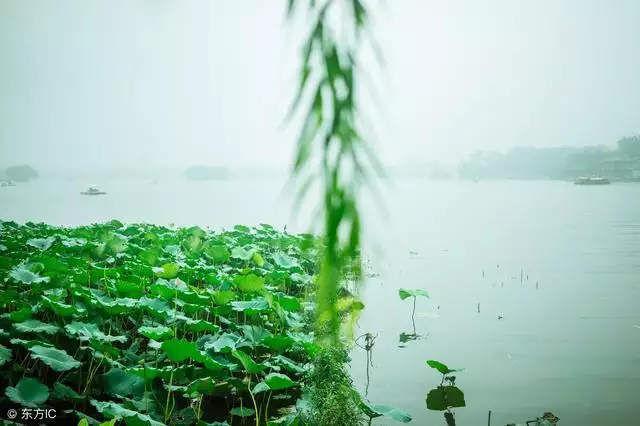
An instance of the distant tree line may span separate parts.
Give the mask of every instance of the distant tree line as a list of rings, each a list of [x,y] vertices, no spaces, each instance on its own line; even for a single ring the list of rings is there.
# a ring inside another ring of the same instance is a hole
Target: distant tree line
[[[36,170],[30,166],[26,165],[17,165],[15,166],[11,166],[6,168],[4,173],[7,180],[19,182],[27,182],[34,179],[37,179],[39,176]]]
[[[520,147],[514,148],[505,153],[489,152],[477,152],[459,166],[458,173],[461,178],[470,179],[478,178],[485,179],[573,179],[579,176],[602,176],[616,180],[640,180],[640,135],[625,137],[618,141],[614,148],[603,146],[569,147],[538,148],[532,147]]]

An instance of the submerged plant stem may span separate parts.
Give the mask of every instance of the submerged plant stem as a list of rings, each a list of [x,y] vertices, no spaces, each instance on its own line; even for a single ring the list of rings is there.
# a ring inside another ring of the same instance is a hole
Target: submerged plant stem
[[[413,330],[413,334],[416,335],[415,316],[416,303],[417,297],[415,296],[413,296],[413,305],[412,318]]]

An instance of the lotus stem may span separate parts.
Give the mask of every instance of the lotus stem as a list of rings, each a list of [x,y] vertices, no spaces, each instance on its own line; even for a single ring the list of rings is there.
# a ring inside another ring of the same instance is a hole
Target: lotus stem
[[[167,400],[165,406],[164,417],[164,421],[166,424],[169,417],[169,402],[171,395],[172,389],[171,391],[172,385],[174,372],[173,368],[170,376],[169,387],[167,396]]]
[[[255,411],[256,426],[260,426],[259,421],[260,423],[260,415],[255,398],[251,390],[251,376],[249,376],[249,382],[248,387],[249,393],[253,403]]]
[[[270,400],[272,393],[270,390],[268,395],[264,414],[265,420],[265,422],[268,423],[268,415]]]
[[[413,305],[412,318],[413,328],[413,332],[414,336],[416,334],[415,317],[416,302],[417,298],[416,296],[413,296]]]

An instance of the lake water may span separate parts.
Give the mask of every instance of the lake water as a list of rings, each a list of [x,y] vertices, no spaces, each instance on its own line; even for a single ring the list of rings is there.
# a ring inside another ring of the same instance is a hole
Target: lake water
[[[424,364],[428,358],[466,369],[457,375],[457,385],[464,390],[468,407],[455,410],[459,425],[486,425],[487,411],[492,410],[492,425],[504,426],[507,422],[524,422],[550,410],[566,425],[640,425],[640,185],[621,184],[599,187],[580,187],[564,182],[435,182],[397,179],[379,198],[386,209],[370,200],[365,202],[366,247],[376,277],[367,279],[363,295],[366,307],[359,324],[359,333],[377,333],[368,395],[371,402],[396,406],[412,413],[415,425],[443,424],[442,415],[426,410],[425,393],[440,382],[439,374]],[[103,197],[83,197],[77,183],[46,181],[0,189],[0,218],[19,222],[32,221],[76,225],[118,218],[123,221],[225,227],[241,224],[269,223],[294,230],[305,230],[312,216],[310,204],[301,209],[296,227],[290,219],[292,198],[277,178],[206,183],[162,182],[158,184],[113,182],[100,187],[110,193]],[[397,295],[399,287],[426,289],[432,298],[417,300],[416,332],[424,337],[399,349],[399,333],[412,331],[411,300],[401,301]],[[365,352],[358,349],[353,353],[352,372],[359,389],[365,390]],[[387,425],[395,422],[378,419],[374,424]]]

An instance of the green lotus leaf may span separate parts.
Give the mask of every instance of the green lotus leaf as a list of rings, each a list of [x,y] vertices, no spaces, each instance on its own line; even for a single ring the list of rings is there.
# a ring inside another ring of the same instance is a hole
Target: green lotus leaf
[[[14,388],[10,386],[5,389],[5,395],[13,402],[23,406],[36,408],[45,402],[46,402],[49,397],[49,391],[47,387],[35,378],[23,377]]]
[[[143,326],[138,329],[138,333],[146,337],[159,341],[169,338],[173,337],[173,333],[172,329],[161,325],[156,326]]]
[[[403,288],[399,289],[399,295],[402,301],[410,297],[419,297],[417,296],[425,297],[429,298],[429,294],[424,290],[420,289],[406,289]]]
[[[261,293],[264,289],[264,278],[257,276],[253,274],[247,275],[240,275],[235,278],[234,282],[238,289],[245,293]]]
[[[12,353],[11,349],[9,349],[2,345],[0,345],[0,366],[4,365],[6,362],[11,360],[12,358]]]
[[[50,277],[43,277],[37,274],[22,266],[16,267],[9,272],[9,277],[16,281],[25,284],[45,283],[50,281]]]
[[[55,241],[55,237],[46,237],[48,238],[43,238],[31,239],[27,240],[27,244],[38,249],[42,251],[45,251],[49,249]]]
[[[50,367],[55,371],[60,372],[67,371],[78,367],[82,364],[69,355],[64,351],[51,347],[37,346],[33,346],[27,349],[31,352],[31,357],[39,360]]]
[[[250,355],[249,355],[244,352],[237,350],[233,350],[232,355],[240,361],[244,368],[247,373],[252,374],[257,374],[262,372],[266,367],[263,365],[258,364],[252,359]]]
[[[180,362],[190,358],[197,358],[200,356],[200,352],[197,349],[195,343],[184,340],[174,339],[166,340],[160,345],[162,349],[169,359],[176,362]]]
[[[20,323],[13,324],[14,329],[19,332],[24,333],[42,333],[49,334],[53,335],[59,331],[59,327],[55,325],[47,324],[35,319],[31,319]]]

